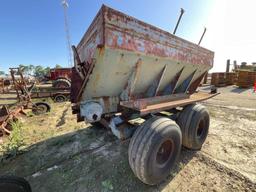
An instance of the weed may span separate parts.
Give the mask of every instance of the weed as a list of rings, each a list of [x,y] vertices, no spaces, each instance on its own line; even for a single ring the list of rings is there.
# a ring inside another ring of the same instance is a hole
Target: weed
[[[170,175],[171,177],[172,178],[173,178],[179,173],[175,171],[173,173],[172,171]]]
[[[35,114],[31,111],[30,111],[25,114],[29,117],[33,117],[34,115]]]
[[[114,189],[112,184],[110,180],[104,180],[106,181],[102,181],[102,183],[101,183],[104,189],[104,191],[110,191],[108,190],[112,191]]]
[[[180,162],[179,165],[179,169],[182,169],[180,170],[184,169],[185,165],[184,163]]]
[[[9,137],[8,136],[8,141],[2,146],[3,152],[3,157],[1,157],[1,161],[3,159],[11,158],[15,158],[20,152],[20,148],[23,146],[24,146],[23,136],[21,128],[22,126],[21,122],[17,121],[13,122],[11,122],[12,131]]]

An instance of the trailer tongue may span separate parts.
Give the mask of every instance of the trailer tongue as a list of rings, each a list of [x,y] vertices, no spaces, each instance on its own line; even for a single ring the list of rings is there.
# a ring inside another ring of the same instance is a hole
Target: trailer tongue
[[[134,173],[144,183],[152,185],[159,183],[169,174],[179,154],[182,145],[191,149],[200,149],[207,136],[209,127],[209,115],[205,107],[194,103],[214,97],[216,94],[197,92],[196,89],[213,64],[214,53],[208,50],[146,23],[103,5],[77,47],[73,46],[75,65],[72,71],[71,94],[72,109],[74,114],[77,114],[78,121],[84,120],[92,124],[99,123],[108,128],[120,139],[125,139],[132,137],[129,147],[129,162]],[[144,123],[138,127],[131,124],[130,120],[138,117],[145,119]],[[166,111],[169,115],[163,115],[162,111]]]

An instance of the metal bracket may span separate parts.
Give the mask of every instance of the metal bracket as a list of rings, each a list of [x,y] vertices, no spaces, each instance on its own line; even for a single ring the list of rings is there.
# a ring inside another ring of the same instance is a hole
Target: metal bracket
[[[84,79],[84,75],[85,76],[83,73],[81,63],[82,65],[82,63],[76,48],[73,44],[72,47],[74,58],[74,66],[77,72],[82,79]]]
[[[124,101],[130,100],[130,99],[133,95],[133,90],[134,92],[136,82],[138,78],[138,75],[142,61],[141,59],[138,59],[135,65],[132,69],[132,71],[129,77],[124,89],[121,93],[120,95],[120,99]]]
[[[177,72],[175,76],[168,85],[164,88],[163,95],[168,95],[173,93],[176,87],[176,85],[184,69],[184,67],[182,67],[180,71],[178,73]]]
[[[187,90],[188,90],[189,94],[193,94],[196,90],[198,86],[207,73],[207,71],[205,72],[200,76],[192,83],[190,85]]]
[[[197,70],[194,70],[179,86],[180,87],[175,88],[174,93],[186,93],[190,85]]]
[[[150,97],[157,96],[159,88],[160,85],[162,80],[167,67],[167,65],[165,65],[161,72],[158,75],[147,90],[146,95],[146,97]]]
[[[90,63],[88,70],[87,68],[86,74],[83,81],[82,85],[77,96],[76,101],[80,101],[80,99],[84,90],[85,87],[88,81],[89,81],[89,77],[92,72],[95,65],[96,61],[94,58],[91,64]]]

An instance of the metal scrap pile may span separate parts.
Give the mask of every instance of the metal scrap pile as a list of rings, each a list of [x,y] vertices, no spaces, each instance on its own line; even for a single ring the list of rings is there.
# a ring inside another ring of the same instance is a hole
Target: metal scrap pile
[[[11,131],[12,127],[11,128],[11,123],[17,121],[19,115],[21,114],[25,114],[23,110],[23,107],[21,106],[16,107],[14,110],[9,110],[6,106],[2,106],[2,108],[0,110],[0,136],[7,135],[9,135]]]

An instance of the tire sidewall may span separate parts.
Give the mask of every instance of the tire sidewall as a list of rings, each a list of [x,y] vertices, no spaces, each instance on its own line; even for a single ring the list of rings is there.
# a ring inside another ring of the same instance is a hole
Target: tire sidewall
[[[192,136],[194,142],[192,142],[193,144],[193,148],[200,149],[202,146],[207,137],[209,129],[210,121],[210,119],[207,111],[206,110],[202,110],[202,111],[196,113],[194,118],[192,119],[195,120],[191,122],[191,126],[190,129]],[[205,122],[202,134],[199,139],[198,135],[197,137],[197,132],[199,125],[199,123],[202,121],[200,120],[204,120]]]
[[[66,97],[63,95],[56,95],[54,99],[55,102],[58,103],[65,102],[66,101]],[[61,98],[61,100],[58,99]]]
[[[182,139],[181,136],[181,132],[178,126],[174,124],[172,126],[168,125],[163,131],[158,133],[153,136],[152,141],[153,141],[151,146],[148,147],[150,147],[150,151],[149,153],[151,154],[148,159],[146,166],[146,170],[148,170],[147,179],[152,181],[153,182],[158,183],[165,178],[170,174],[171,169],[175,163],[179,155],[181,148],[181,143]],[[159,149],[163,142],[168,140],[172,140],[173,150],[170,155],[172,156],[167,160],[167,161],[163,167],[159,167],[159,166],[156,161],[156,157]]]

